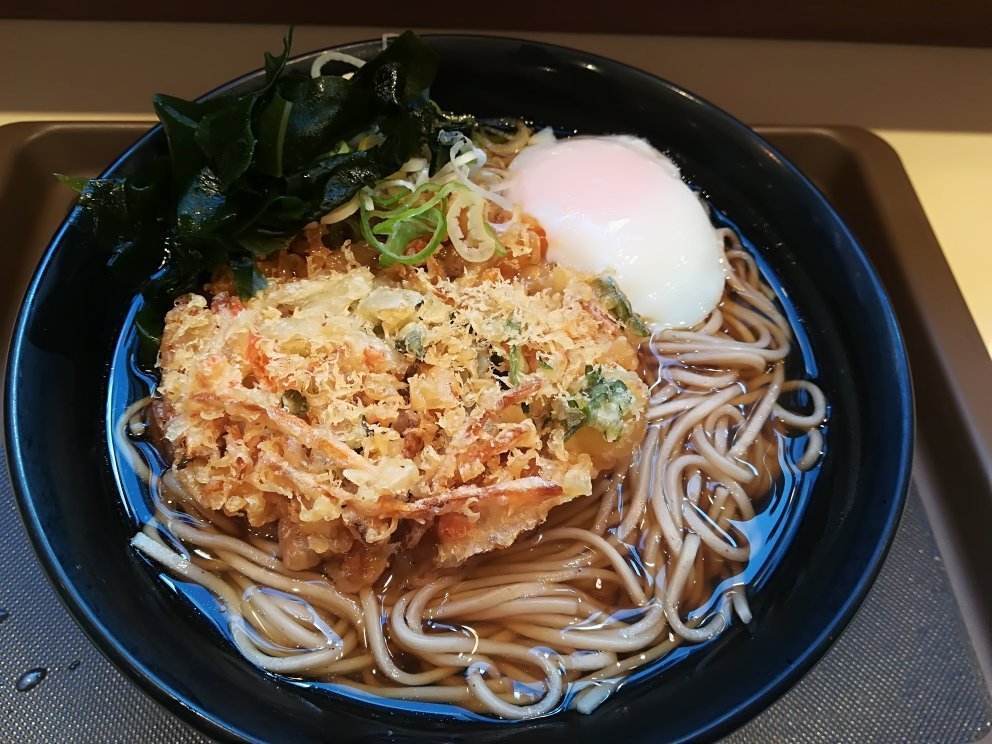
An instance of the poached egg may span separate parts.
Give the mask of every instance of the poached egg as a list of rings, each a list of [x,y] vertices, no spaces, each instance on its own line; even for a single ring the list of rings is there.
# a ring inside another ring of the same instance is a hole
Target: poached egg
[[[719,302],[726,281],[720,240],[696,194],[681,179],[677,166],[645,141],[631,136],[585,136],[532,145],[524,149],[512,162],[506,196],[542,224],[548,239],[548,260],[590,274],[611,274],[636,311],[655,328],[689,328],[701,322]]]

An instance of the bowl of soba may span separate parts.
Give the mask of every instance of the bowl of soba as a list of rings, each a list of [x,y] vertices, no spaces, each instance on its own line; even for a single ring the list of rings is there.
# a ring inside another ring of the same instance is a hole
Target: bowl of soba
[[[69,610],[105,653],[151,695],[210,736],[251,740],[393,738],[412,741],[625,736],[653,741],[713,738],[752,717],[807,672],[842,630],[871,586],[896,527],[908,481],[913,427],[911,388],[901,337],[884,290],[856,240],[811,183],[753,131],[689,92],[626,65],[530,40],[407,33],[292,58],[289,35],[261,69],[195,101],[156,95],[157,126],[95,180],[60,176],[80,199],[49,247],[25,297],[10,352],[5,436],[15,491],[38,555]]]

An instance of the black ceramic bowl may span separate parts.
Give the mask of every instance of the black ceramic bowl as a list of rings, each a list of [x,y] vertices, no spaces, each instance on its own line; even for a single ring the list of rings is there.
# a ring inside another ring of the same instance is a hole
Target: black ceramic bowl
[[[750,632],[737,625],[703,650],[653,678],[624,688],[590,716],[568,713],[528,723],[493,724],[406,717],[274,679],[250,665],[169,590],[127,544],[135,529],[123,509],[109,459],[105,421],[108,363],[131,297],[112,285],[70,216],[53,240],[27,292],[12,342],[8,373],[6,439],[15,492],[38,555],[67,607],[109,658],[168,708],[215,737],[297,741],[370,738],[404,741],[569,738],[584,741],[709,739],[738,725],[771,702],[812,666],[846,625],[871,585],[895,530],[908,482],[913,427],[910,379],[899,331],[883,288],[861,249],[827,202],[791,164],[748,128],[690,93],[630,67],[581,52],[530,42],[488,37],[429,36],[443,62],[432,94],[444,107],[483,116],[519,116],[586,133],[624,132],[644,136],[676,159],[689,179],[754,242],[800,313],[820,366],[818,381],[832,403],[828,456],[784,561],[752,601],[756,622]],[[106,173],[134,173],[166,147],[158,127],[127,151]],[[258,86],[261,73],[253,73],[210,95]],[[379,41],[344,48],[353,55],[372,55]],[[309,65],[310,54],[293,64]]]

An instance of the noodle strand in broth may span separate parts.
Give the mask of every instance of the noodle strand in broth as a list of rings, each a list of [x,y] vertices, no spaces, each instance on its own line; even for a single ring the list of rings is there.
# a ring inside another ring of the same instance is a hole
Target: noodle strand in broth
[[[509,720],[545,715],[559,708],[571,688],[570,706],[587,713],[603,702],[631,671],[665,656],[684,643],[702,643],[724,631],[734,613],[745,623],[752,621],[743,585],[732,585],[714,600],[713,588],[740,574],[752,551],[737,524],[750,519],[781,474],[780,439],[785,435],[807,437],[805,450],[793,468],[812,469],[821,455],[827,404],[823,394],[812,382],[785,378],[793,333],[756,265],[731,229],[721,229],[729,275],[723,301],[695,331],[658,331],[642,351],[652,383],[647,433],[630,462],[599,478],[592,495],[558,507],[543,526],[506,549],[474,557],[461,566],[406,580],[396,571],[355,595],[338,591],[321,572],[287,570],[275,542],[247,532],[239,520],[203,512],[168,473],[157,477],[128,435],[140,434],[145,398],[122,415],[117,435],[119,449],[151,486],[157,514],[133,539],[132,546],[174,576],[208,589],[223,607],[233,642],[244,656],[268,672],[344,685],[383,698],[452,705]],[[809,412],[792,412],[782,397],[798,393],[810,401]]]

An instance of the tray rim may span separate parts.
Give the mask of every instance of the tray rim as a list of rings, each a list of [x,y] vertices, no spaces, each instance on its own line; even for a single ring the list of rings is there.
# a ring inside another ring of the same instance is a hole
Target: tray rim
[[[834,140],[853,157],[873,194],[896,190],[895,196],[871,204],[886,233],[915,247],[913,261],[888,267],[898,281],[887,275],[885,284],[895,305],[904,292],[912,296],[912,318],[902,306],[899,319],[906,339],[916,388],[917,430],[912,477],[936,537],[955,596],[987,684],[992,691],[992,580],[976,559],[974,541],[963,544],[959,537],[970,517],[952,509],[938,494],[960,488],[963,480],[972,490],[982,527],[992,527],[992,396],[986,382],[992,379],[992,359],[897,151],[888,142],[868,130],[851,126],[822,127],[770,127],[765,129],[771,136],[816,133]],[[952,440],[958,467],[967,466],[967,478],[956,478],[953,469],[938,461],[937,451]],[[946,395],[939,408],[927,389],[937,385]],[[919,343],[946,353],[920,355]],[[961,423],[961,431],[948,430],[947,419]],[[912,197],[912,214],[895,205],[906,203]]]

